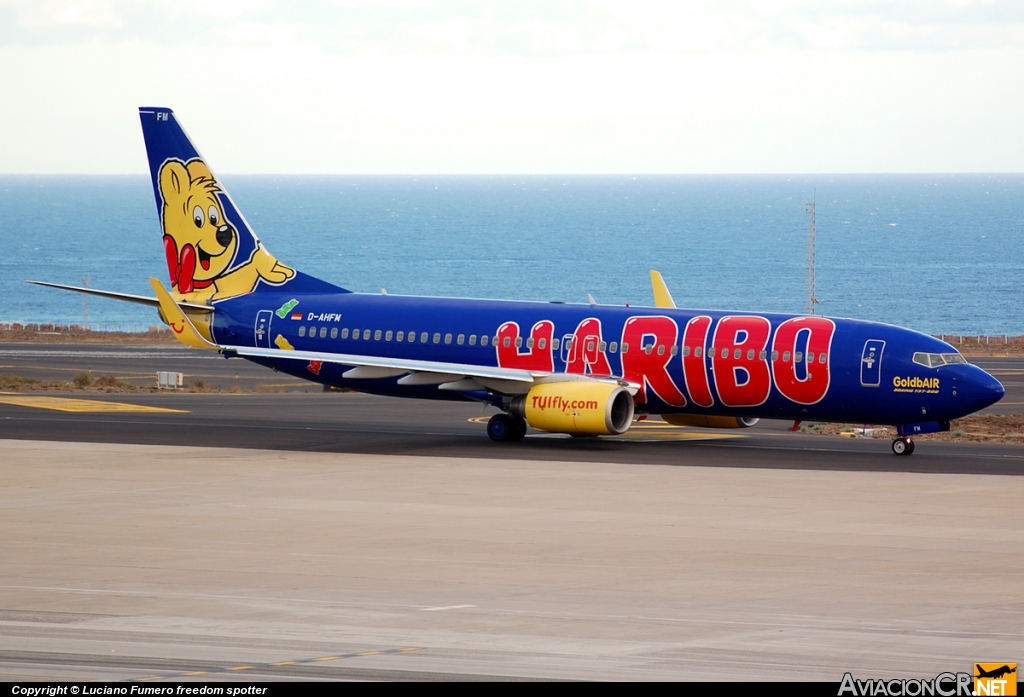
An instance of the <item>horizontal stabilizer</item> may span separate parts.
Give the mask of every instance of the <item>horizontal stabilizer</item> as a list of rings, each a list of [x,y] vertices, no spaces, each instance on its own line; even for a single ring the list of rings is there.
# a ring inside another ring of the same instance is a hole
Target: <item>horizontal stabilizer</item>
[[[81,287],[31,280],[25,280],[26,283],[66,290],[123,301],[155,307],[160,307],[158,298]],[[210,306],[195,303],[179,302],[178,305],[192,310],[207,312],[212,312],[214,308]]]

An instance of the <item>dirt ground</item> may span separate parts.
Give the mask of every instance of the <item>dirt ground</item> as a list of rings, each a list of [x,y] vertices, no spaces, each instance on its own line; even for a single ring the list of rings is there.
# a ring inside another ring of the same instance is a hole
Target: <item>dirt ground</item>
[[[10,328],[0,326],[0,343],[9,342],[97,344],[160,345],[174,345],[176,341],[169,329],[161,327],[156,331],[134,333],[122,332],[107,332],[87,331],[79,329],[54,328],[50,329]]]
[[[973,415],[952,421],[950,431],[946,432],[914,436],[915,440],[931,440],[965,442],[1024,443],[1024,413],[1010,415]],[[799,432],[850,437],[866,437],[884,439],[892,439],[896,437],[895,428],[887,426],[870,426],[832,423],[828,424],[801,424]]]

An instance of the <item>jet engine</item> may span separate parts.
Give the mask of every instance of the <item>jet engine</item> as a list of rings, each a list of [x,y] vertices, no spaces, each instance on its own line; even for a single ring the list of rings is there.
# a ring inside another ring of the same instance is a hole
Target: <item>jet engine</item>
[[[688,414],[662,414],[663,420],[671,424],[679,426],[693,426],[709,428],[746,428],[758,424],[759,418],[724,416],[711,416]]]
[[[542,431],[583,435],[606,435],[623,433],[631,426],[634,413],[633,397],[627,390],[615,383],[585,380],[539,384],[531,388],[527,394],[516,397],[510,405],[510,411],[522,417],[534,428]]]

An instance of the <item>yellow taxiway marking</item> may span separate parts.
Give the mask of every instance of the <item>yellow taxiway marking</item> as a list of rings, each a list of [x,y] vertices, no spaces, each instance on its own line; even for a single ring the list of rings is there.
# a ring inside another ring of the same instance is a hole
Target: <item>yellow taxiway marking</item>
[[[629,430],[623,434],[602,436],[602,440],[620,441],[651,442],[669,440],[710,440],[744,438],[746,436],[735,433],[718,433],[707,430],[693,431],[661,421],[641,421],[635,422]],[[489,416],[480,416],[467,419],[471,423],[487,423]],[[564,434],[546,433],[541,432],[532,437],[562,437]]]
[[[249,670],[274,666],[286,666],[310,664],[317,662],[333,661],[365,656],[373,656],[406,652],[421,651],[421,647],[404,647],[362,652],[357,652],[320,657],[315,657],[285,661],[247,665],[227,666],[201,671],[184,672],[160,676],[149,676],[135,679],[135,681],[146,681],[168,679],[172,679],[185,676],[192,676]]]
[[[26,407],[71,412],[155,412],[189,413],[186,410],[156,407],[124,403],[86,399],[15,395],[10,393],[0,393],[0,403]]]

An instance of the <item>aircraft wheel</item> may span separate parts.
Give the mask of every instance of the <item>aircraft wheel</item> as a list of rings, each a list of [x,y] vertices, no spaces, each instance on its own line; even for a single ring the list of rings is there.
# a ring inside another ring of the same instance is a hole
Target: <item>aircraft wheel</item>
[[[525,436],[527,432],[527,423],[522,417],[509,415],[514,425],[514,430],[509,440],[515,442],[521,441]]]
[[[914,441],[908,437],[901,437],[892,441],[892,449],[895,455],[908,456],[912,454],[915,448]]]
[[[525,435],[525,422],[522,423],[521,431],[516,418],[504,413],[500,413],[492,416],[487,425],[487,432],[490,439],[496,442],[511,442],[519,440]]]

